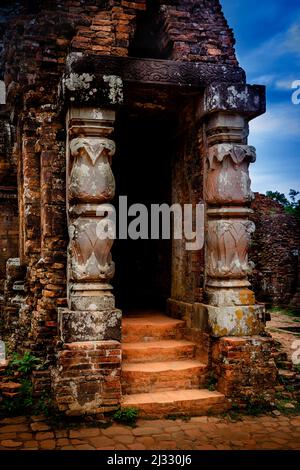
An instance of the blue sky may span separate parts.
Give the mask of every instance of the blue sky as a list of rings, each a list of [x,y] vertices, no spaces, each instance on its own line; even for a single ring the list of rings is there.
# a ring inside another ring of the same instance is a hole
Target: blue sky
[[[293,81],[300,80],[300,0],[293,0],[221,0],[224,12],[229,24],[234,30],[236,41],[236,49],[238,60],[247,73],[247,82],[253,84],[263,84],[267,86],[267,113],[263,116],[256,119],[250,123],[250,132],[249,143],[257,148],[257,162],[253,164],[251,169],[252,189],[264,193],[268,190],[276,190],[288,194],[290,188],[300,190],[300,105],[293,104],[291,98],[293,91],[291,87]]]

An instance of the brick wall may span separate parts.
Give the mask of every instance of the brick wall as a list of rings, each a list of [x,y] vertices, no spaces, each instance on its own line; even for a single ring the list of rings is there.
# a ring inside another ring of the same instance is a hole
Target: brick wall
[[[58,369],[53,371],[53,384],[55,391],[56,399],[59,409],[69,415],[74,415],[92,412],[94,414],[101,414],[117,409],[121,396],[121,385],[120,380],[121,368],[121,354],[120,343],[116,341],[94,341],[91,342],[66,343],[64,349],[58,353]]]
[[[274,386],[277,376],[277,370],[272,353],[274,343],[272,338],[264,337],[257,337],[245,338],[231,337],[218,339],[213,341],[212,348],[212,369],[216,377],[218,377],[217,390],[224,394],[236,404],[241,406],[269,403],[274,400],[275,391]]]
[[[179,134],[176,143],[176,150],[172,164],[172,203],[187,204],[192,204],[193,208],[193,220],[195,223],[195,214],[196,204],[203,202],[203,159],[199,151],[198,132],[195,115],[195,110],[192,104],[188,104],[180,115],[179,130]],[[171,295],[172,299],[192,304],[203,301],[204,261],[204,250],[186,251],[186,240],[172,240],[172,291]]]
[[[16,198],[9,198],[0,200],[0,292],[3,292],[4,286],[3,286],[5,275],[5,268],[7,259],[16,257],[18,254],[18,224],[17,203]]]
[[[17,186],[16,165],[12,158],[11,145],[11,141],[13,137],[13,130],[10,125],[7,115],[1,111],[4,106],[0,105],[0,292],[3,294],[5,274],[5,268],[7,259],[17,257],[18,255],[18,219],[17,196]]]
[[[250,258],[255,264],[255,268],[251,278],[252,285],[259,300],[276,304],[288,304],[296,291],[297,285],[297,264],[300,248],[300,220],[286,212],[281,204],[263,195],[256,193],[252,206],[254,213],[252,218],[255,223],[256,227],[251,248]]]

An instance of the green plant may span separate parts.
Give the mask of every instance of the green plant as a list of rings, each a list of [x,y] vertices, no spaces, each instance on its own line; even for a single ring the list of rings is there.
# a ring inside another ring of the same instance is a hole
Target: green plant
[[[35,405],[33,410],[34,414],[41,414],[47,416],[47,417],[51,415],[54,406],[53,403],[51,396],[48,392],[49,391],[43,391],[39,399]]]
[[[26,376],[30,375],[33,370],[38,370],[42,368],[43,366],[43,362],[38,358],[30,353],[31,352],[26,351],[23,356],[18,355],[20,354],[14,353],[11,358],[10,363],[10,369],[12,370],[16,370],[21,374],[25,376]]]
[[[216,385],[218,380],[214,373],[214,372],[211,371],[207,376],[205,388],[206,388],[210,391],[215,391],[216,389]]]
[[[113,416],[114,420],[123,424],[134,426],[136,422],[138,417],[138,410],[132,407],[130,408],[119,409]]]
[[[23,356],[22,356],[15,352],[10,355],[9,366],[6,371],[6,376],[12,376],[14,380],[21,384],[21,386],[18,391],[18,394],[11,397],[4,397],[1,402],[0,406],[0,410],[4,415],[31,414],[45,414],[50,413],[51,404],[51,400],[45,391],[38,402],[35,401],[33,395],[33,388],[31,378],[31,374],[33,370],[37,370],[43,368],[45,364],[38,358],[29,352],[25,352]]]
[[[1,411],[5,414],[13,415],[24,414],[30,413],[33,405],[32,384],[30,380],[26,379],[23,379],[20,381],[21,385],[18,396],[12,397],[6,397],[2,400],[1,405]]]
[[[265,413],[269,410],[270,406],[270,404],[266,402],[263,396],[259,396],[255,397],[248,397],[245,401],[246,406],[245,411],[246,414],[253,416],[258,416]]]
[[[284,194],[277,191],[267,191],[265,195],[276,201],[280,203],[284,208],[286,212],[295,216],[299,218],[300,216],[300,197],[299,199],[300,192],[296,190],[292,189],[290,189],[289,194],[289,200]]]
[[[282,398],[276,402],[276,406],[277,410],[284,414],[298,414],[300,410],[300,403],[296,402],[297,401],[292,401],[288,398]],[[293,407],[290,408],[285,405],[291,404],[292,402],[293,406]]]

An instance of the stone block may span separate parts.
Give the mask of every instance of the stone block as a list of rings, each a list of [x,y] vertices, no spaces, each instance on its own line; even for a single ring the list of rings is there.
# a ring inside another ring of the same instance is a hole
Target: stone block
[[[264,306],[258,304],[254,305],[224,306],[214,307],[216,306],[202,304],[202,308],[207,312],[208,318],[208,322],[212,336],[216,337],[229,336],[245,336],[258,335],[264,331],[264,325],[262,320],[264,317]]]
[[[198,117],[202,118],[204,115],[223,111],[241,114],[247,116],[252,119],[266,112],[266,106],[265,87],[258,85],[238,84],[228,85],[228,83],[220,83],[216,84],[212,84],[206,89],[198,110]]]
[[[59,334],[62,341],[66,343],[92,341],[115,340],[119,341],[121,337],[121,321],[122,313],[120,310],[114,309],[99,311],[73,311],[66,309],[58,309]]]

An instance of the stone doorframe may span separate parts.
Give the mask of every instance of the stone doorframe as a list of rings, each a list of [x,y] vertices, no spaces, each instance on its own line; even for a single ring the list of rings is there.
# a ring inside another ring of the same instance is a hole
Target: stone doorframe
[[[200,150],[205,162],[206,239],[205,258],[205,289],[207,302],[196,307],[200,316],[207,316],[211,334],[215,338],[259,335],[263,330],[263,307],[256,304],[247,277],[251,268],[248,258],[248,248],[254,227],[248,218],[251,211],[249,207],[252,198],[248,168],[255,159],[255,149],[247,145],[248,121],[265,112],[265,87],[245,85],[240,69],[228,71],[230,83],[216,83],[216,77],[220,77],[220,66],[214,72],[215,84],[207,85],[206,78],[212,76],[206,65],[185,64],[162,61],[138,61],[134,59],[134,67],[123,67],[122,77],[84,68],[82,56],[68,61],[66,74],[61,83],[62,108],[66,115],[67,141],[66,145],[67,171],[67,212],[69,231],[68,268],[68,293],[69,309],[59,309],[59,331],[62,347],[58,354],[58,365],[53,371],[53,384],[59,408],[69,414],[100,413],[110,411],[119,406],[121,398],[121,311],[116,309],[110,283],[114,273],[114,266],[110,253],[112,241],[97,239],[96,226],[101,220],[98,208],[110,202],[114,195],[114,179],[110,166],[116,148],[112,136],[116,108],[123,104],[123,80],[140,82],[157,80],[157,62],[161,64],[161,84],[177,87],[183,79],[187,87],[191,86],[199,90],[199,102],[195,118],[199,124]],[[106,58],[106,68],[116,70],[115,61]],[[185,73],[177,75],[181,66]],[[206,77],[198,82],[195,77]],[[146,67],[148,74],[142,74]]]

